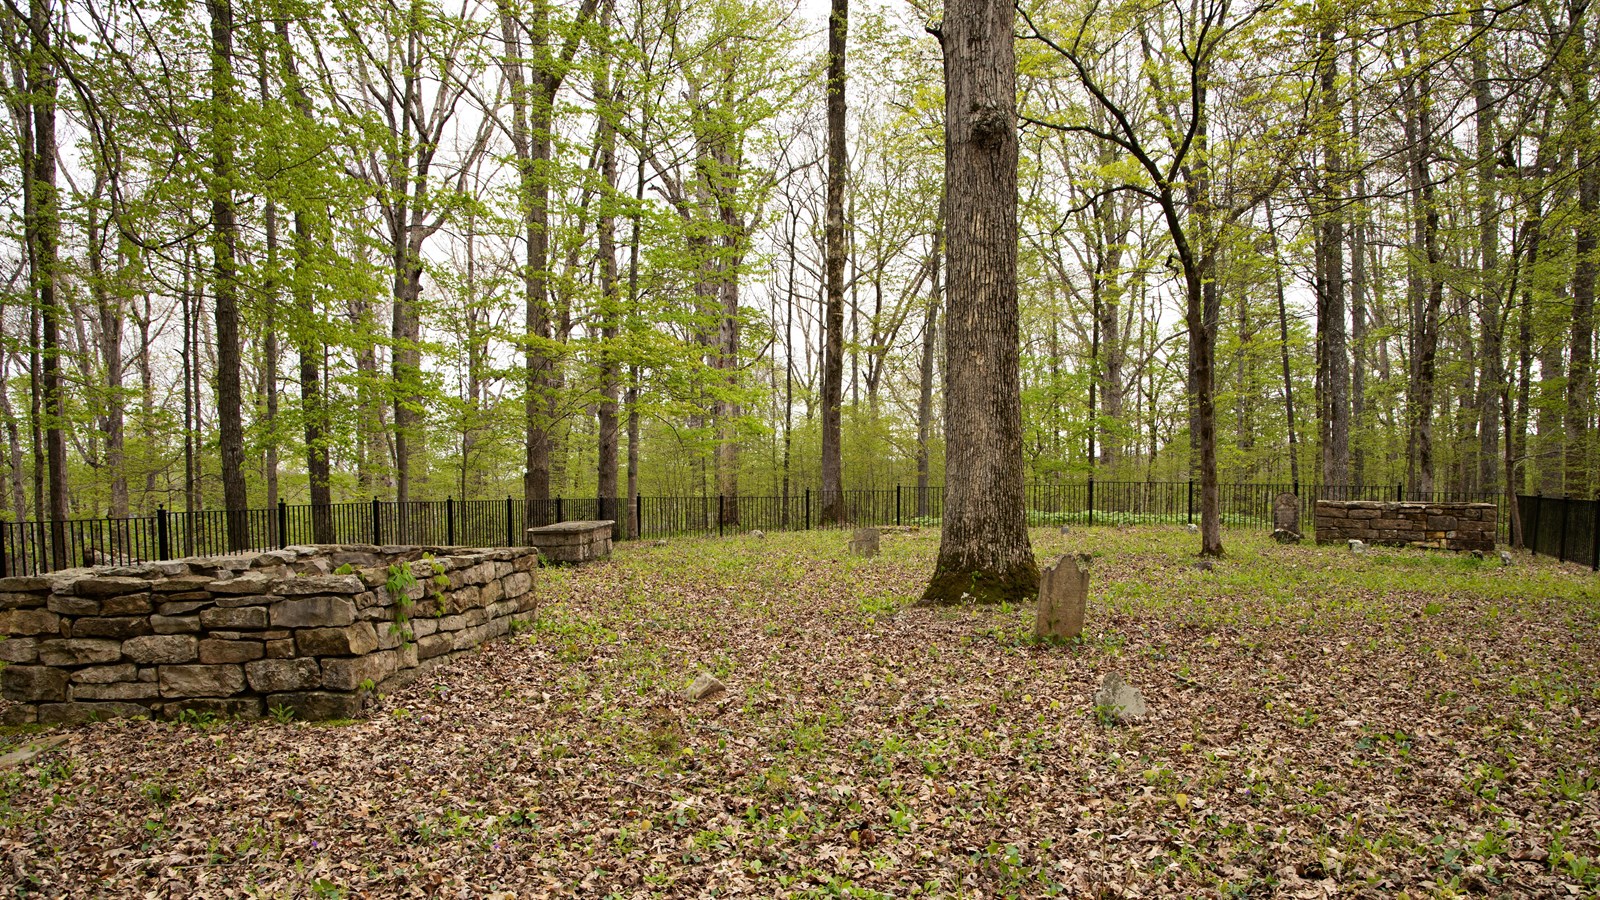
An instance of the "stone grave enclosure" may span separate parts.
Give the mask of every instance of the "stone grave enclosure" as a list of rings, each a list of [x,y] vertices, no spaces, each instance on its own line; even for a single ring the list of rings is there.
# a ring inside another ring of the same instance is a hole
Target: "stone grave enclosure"
[[[130,715],[174,716],[187,711],[256,718],[285,708],[301,719],[346,718],[359,713],[372,692],[394,689],[437,663],[509,631],[514,618],[534,610],[538,554],[533,548],[483,549],[350,546],[293,547],[264,553],[67,570],[43,576],[0,578],[0,661],[0,693],[11,702],[3,717],[9,723],[67,723]]]
[[[1364,544],[1409,546],[1460,551],[1478,550],[1491,553],[1495,548],[1497,510],[1494,504],[1372,501],[1324,501],[1316,502],[1314,523],[1317,542],[1325,544],[1358,541]]]
[[[528,543],[538,550],[548,562],[574,565],[610,557],[613,546],[614,520],[580,520],[527,528]]]

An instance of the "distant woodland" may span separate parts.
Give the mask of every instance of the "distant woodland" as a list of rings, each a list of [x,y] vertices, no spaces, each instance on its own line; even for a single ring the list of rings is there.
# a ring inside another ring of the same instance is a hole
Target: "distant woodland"
[[[944,409],[944,87],[936,8],[916,1],[823,8],[768,0],[356,0],[323,5],[292,0],[7,0],[0,21],[6,123],[0,148],[0,511],[12,520],[366,499],[768,494],[942,483]],[[1600,465],[1594,367],[1596,277],[1600,272],[1600,14],[1578,0],[1477,7],[1332,0],[1023,0],[1017,12],[1021,391],[1026,478],[1035,481],[1198,479],[1201,379],[1208,379],[1220,480],[1594,496]]]

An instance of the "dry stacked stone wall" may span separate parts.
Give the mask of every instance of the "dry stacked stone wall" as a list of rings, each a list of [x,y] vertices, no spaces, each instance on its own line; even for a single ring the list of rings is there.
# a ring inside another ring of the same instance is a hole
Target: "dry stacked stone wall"
[[[538,554],[530,548],[482,549],[354,546],[293,547],[265,553],[64,571],[41,576],[0,578],[0,691],[8,702],[2,716],[7,723],[68,723],[128,715],[174,716],[186,710],[252,718],[283,708],[304,719],[346,718],[359,713],[373,692],[392,689],[440,661],[511,630],[513,620],[534,610]]]
[[[1318,543],[1337,543],[1355,539],[1371,544],[1383,544],[1454,550],[1493,551],[1497,530],[1497,510],[1495,504],[1364,501],[1317,501],[1315,509],[1315,532]]]

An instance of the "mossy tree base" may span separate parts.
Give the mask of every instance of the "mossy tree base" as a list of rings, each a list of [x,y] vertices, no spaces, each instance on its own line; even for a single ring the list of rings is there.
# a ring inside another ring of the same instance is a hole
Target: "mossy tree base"
[[[1037,599],[1039,576],[1037,565],[1030,559],[1024,563],[1013,564],[1002,570],[967,567],[938,567],[918,605],[946,606],[967,603],[994,605],[1004,603],[1030,603]]]

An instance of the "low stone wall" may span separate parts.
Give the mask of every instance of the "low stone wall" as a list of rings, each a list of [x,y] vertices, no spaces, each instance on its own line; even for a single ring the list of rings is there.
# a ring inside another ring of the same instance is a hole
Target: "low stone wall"
[[[1494,504],[1367,501],[1317,501],[1315,508],[1315,535],[1318,543],[1337,543],[1355,539],[1372,544],[1383,544],[1454,550],[1494,550],[1497,530],[1497,510]]]
[[[372,692],[395,688],[433,664],[510,630],[513,618],[534,610],[537,552],[529,548],[487,549],[351,546],[296,547],[254,555],[197,558],[127,566],[68,570],[43,576],[0,579],[0,661],[0,694],[14,703],[3,714],[8,723],[71,723],[127,715],[173,716],[186,710],[253,718],[283,707],[303,719],[345,718],[359,714]]]

